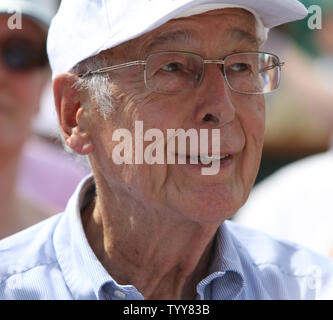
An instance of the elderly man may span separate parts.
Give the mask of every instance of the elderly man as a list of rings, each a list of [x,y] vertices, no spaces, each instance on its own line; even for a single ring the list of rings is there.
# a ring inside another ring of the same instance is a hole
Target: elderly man
[[[80,155],[88,155],[94,175],[81,182],[64,212],[1,242],[0,249],[0,297],[10,299],[285,299],[308,299],[330,297],[332,263],[325,258],[291,244],[278,241],[227,221],[246,201],[258,170],[263,142],[265,109],[264,94],[277,88],[282,63],[272,54],[259,52],[259,45],[265,38],[267,29],[279,24],[306,17],[306,9],[297,0],[231,0],[227,1],[181,0],[94,1],[90,0],[63,1],[50,29],[48,43],[49,57],[53,71],[55,103],[66,144]],[[219,134],[217,139],[200,139],[200,150],[187,146],[179,151],[169,150],[169,129],[193,130],[209,137]],[[168,161],[171,152],[186,162]],[[219,170],[203,174],[203,170],[217,165]],[[127,138],[139,138],[140,132],[146,136],[140,143]]]

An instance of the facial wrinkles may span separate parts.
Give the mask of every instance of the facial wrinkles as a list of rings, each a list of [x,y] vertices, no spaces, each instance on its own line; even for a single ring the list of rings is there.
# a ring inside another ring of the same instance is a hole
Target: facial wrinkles
[[[166,25],[159,28],[151,34],[142,36],[141,38],[141,46],[133,52],[140,52],[142,57],[145,58],[147,54],[156,51],[160,51],[158,47],[164,47],[169,45],[176,46],[180,45],[185,46],[189,45],[195,47],[200,47],[202,43],[200,35],[204,31],[205,26],[202,22],[209,18],[210,27],[209,30],[221,30],[221,28],[226,29],[229,25],[230,29],[226,34],[231,35],[227,39],[227,43],[234,42],[240,42],[245,40],[254,46],[258,46],[258,41],[255,30],[255,21],[253,15],[245,10],[233,9],[225,9],[221,10],[215,10],[201,14],[201,19],[196,18],[199,16],[192,16],[185,18],[181,18],[169,21]],[[242,28],[239,26],[235,28],[234,23],[236,19],[238,25],[241,25],[240,21],[244,20],[244,17],[252,23],[244,23]],[[223,24],[221,24],[221,20],[217,19],[213,20],[210,18],[213,16],[223,18]],[[215,36],[212,42],[218,43]],[[192,22],[192,28],[186,27]]]
[[[126,115],[131,114],[132,121],[142,115],[143,119],[150,119],[148,124],[153,124],[152,118],[154,118],[154,106],[161,109],[169,107],[166,102],[166,101],[171,104],[170,113],[175,111],[174,105],[181,105],[182,109],[179,110],[178,117],[171,117],[169,122],[167,124],[170,129],[172,126],[186,129],[188,126],[186,120],[193,109],[196,103],[195,99],[191,99],[191,95],[185,104],[180,101],[185,96],[179,95],[169,97],[148,92],[144,88],[144,92],[140,95],[140,86],[137,86],[138,83],[133,82],[132,85],[129,79],[129,84],[134,86],[128,88],[124,105],[124,110],[126,110]],[[166,187],[168,182],[172,183],[179,192],[181,192],[183,182],[177,179],[171,179],[172,175],[171,169],[166,166],[166,171],[162,180],[159,174],[157,174],[158,180],[154,174],[154,168],[158,167],[156,166],[148,166],[149,174],[152,179],[153,188],[155,193],[159,194],[163,197],[168,197]],[[222,46],[221,43],[216,42],[216,37],[213,38],[207,46],[205,53],[208,53],[206,58],[217,58],[208,55],[215,55],[218,49],[219,52],[217,56],[219,58],[227,53],[231,53],[230,51],[239,49],[240,43],[244,40],[237,41],[231,45],[228,42],[228,46]],[[161,49],[165,50],[167,49],[171,50],[180,44],[179,43],[173,44],[172,43],[164,44],[160,42],[161,38],[158,40],[159,44],[155,47],[155,51]],[[190,35],[189,37],[188,31],[184,39],[186,40],[182,46],[189,49],[198,46],[198,41],[189,42]],[[220,38],[225,38],[228,33],[219,31],[223,36]],[[239,101],[232,99],[234,104],[238,105]],[[244,47],[249,46],[249,42],[245,41]],[[243,97],[244,105],[248,103],[248,101]],[[232,25],[231,20],[225,25]],[[242,125],[237,118],[238,126]],[[157,122],[160,126],[162,122]],[[133,173],[130,178],[134,178]],[[182,36],[178,33],[177,37]],[[132,52],[138,52],[136,49]],[[241,35],[242,34],[238,34],[240,39]],[[148,115],[150,111],[151,116]],[[132,110],[137,109],[135,112]],[[206,42],[209,41],[209,37]]]
[[[249,168],[248,165],[241,166],[237,169],[239,170],[238,175],[242,180],[243,185],[246,186],[254,183],[261,157],[263,142],[264,135],[265,111],[265,105],[264,98],[260,96],[252,96],[245,100],[244,103],[245,108],[252,108],[251,112],[246,112],[248,113],[244,115],[240,114],[240,118],[251,116],[250,123],[252,124],[250,128],[248,125],[249,121],[245,123],[248,126],[244,126],[244,122],[239,122],[241,129],[244,134],[245,141],[243,153],[245,157],[252,158],[247,161],[247,164],[251,163],[253,167]],[[254,176],[249,181],[249,175]],[[238,112],[242,113],[242,110]]]
[[[128,128],[132,133],[133,139],[132,143],[133,149],[133,162],[134,160],[134,153],[135,137],[134,133],[135,121],[142,120],[144,117],[142,108],[146,105],[154,105],[153,101],[156,100],[156,95],[149,92],[145,92],[140,94],[135,94],[136,89],[127,90],[126,95],[123,90],[118,87],[115,91],[117,93],[115,98],[117,102],[117,113],[111,117],[117,119],[117,128]],[[126,185],[132,185],[134,180],[140,178],[139,172],[142,168],[142,165],[130,165],[132,170],[128,170],[128,165],[124,165],[121,171],[121,175]],[[145,183],[145,181],[150,181],[157,184],[156,176],[153,172],[158,173],[159,179],[161,174],[155,166],[151,166],[144,164],[145,167],[149,176],[145,175],[140,183]],[[142,202],[137,194],[136,199]],[[154,127],[150,122],[147,126]],[[114,185],[114,187],[119,187],[119,185]],[[147,198],[147,193],[144,198]]]
[[[187,29],[178,29],[161,33],[158,37],[151,37],[147,42],[143,44],[141,52],[146,56],[152,52],[161,51],[156,48],[162,47],[168,45],[171,47],[188,45],[198,47],[200,46],[201,42],[199,38],[193,30]],[[173,50],[175,49],[170,49]]]
[[[153,197],[155,199],[154,204],[156,200],[162,198],[164,190],[170,176],[169,174],[170,166],[166,164],[167,150],[167,142],[166,140],[167,134],[165,125],[162,120],[157,115],[160,113],[155,109],[153,107],[158,105],[159,100],[157,95],[153,93],[149,93],[143,97],[132,96],[131,103],[127,104],[125,108],[127,109],[127,114],[131,113],[132,125],[131,123],[132,132],[134,132],[135,121],[141,120],[149,117],[150,119],[148,123],[144,121],[144,129],[143,133],[145,133],[148,128],[158,128],[162,131],[164,139],[163,141],[154,141],[144,142],[143,151],[149,145],[154,144],[163,143],[164,147],[164,164],[152,165],[144,164],[146,174],[142,178],[141,183],[147,183],[144,181],[149,181],[151,184],[151,188],[152,194],[145,194],[146,200],[149,196],[151,202]],[[139,177],[136,173],[141,169],[140,165],[133,165],[133,170],[131,174],[127,176],[129,182],[132,178]],[[139,110],[148,105],[152,107],[148,110]],[[173,126],[177,128],[183,128],[182,124]],[[147,116],[151,113],[151,117]],[[133,142],[133,148],[134,146],[134,141]],[[171,123],[168,127],[170,127]]]
[[[182,129],[187,130],[186,124],[186,108],[179,107],[177,110],[177,117],[166,118],[159,116],[168,109],[173,113],[171,106],[176,104],[174,98],[180,99],[175,96],[165,95],[163,100],[161,100],[161,94],[149,93],[145,98],[140,101],[136,99],[132,106],[143,112],[139,113],[142,119],[149,118],[149,120],[144,129],[154,128],[158,128],[162,131],[164,139],[163,141],[155,141],[154,143],[163,143],[164,147],[164,165],[148,166],[149,173],[153,186],[154,193],[157,197],[162,192],[169,181],[171,168],[174,165],[167,164],[168,139],[167,138],[167,129]],[[145,143],[145,147],[149,144],[153,142]]]

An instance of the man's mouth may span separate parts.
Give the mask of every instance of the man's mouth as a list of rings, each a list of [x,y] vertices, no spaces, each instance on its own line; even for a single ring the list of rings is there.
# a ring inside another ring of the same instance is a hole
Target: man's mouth
[[[232,159],[232,155],[229,153],[223,153],[225,154],[207,155],[184,155],[178,154],[178,163],[183,164],[187,164],[203,166],[209,166],[213,163],[218,161],[222,163]]]
[[[191,162],[191,159],[197,163],[206,164],[210,164],[215,161],[220,161],[225,159],[230,158],[231,155],[229,154],[223,154],[221,155],[210,155],[212,156],[207,155],[203,155],[192,157],[194,156],[189,156]]]

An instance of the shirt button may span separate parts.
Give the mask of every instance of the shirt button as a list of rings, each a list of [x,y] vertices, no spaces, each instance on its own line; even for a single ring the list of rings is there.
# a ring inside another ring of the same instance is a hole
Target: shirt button
[[[115,290],[114,293],[115,296],[122,299],[126,298],[126,294],[119,290]]]

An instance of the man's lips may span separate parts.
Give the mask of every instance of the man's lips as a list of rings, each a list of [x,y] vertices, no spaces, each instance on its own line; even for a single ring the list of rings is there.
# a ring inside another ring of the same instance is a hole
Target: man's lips
[[[180,159],[183,161],[180,163],[184,163],[186,159],[186,164],[208,165],[212,163],[217,161],[221,162],[232,159],[234,153],[220,153],[222,154],[204,155],[187,155],[177,154],[178,160]]]

